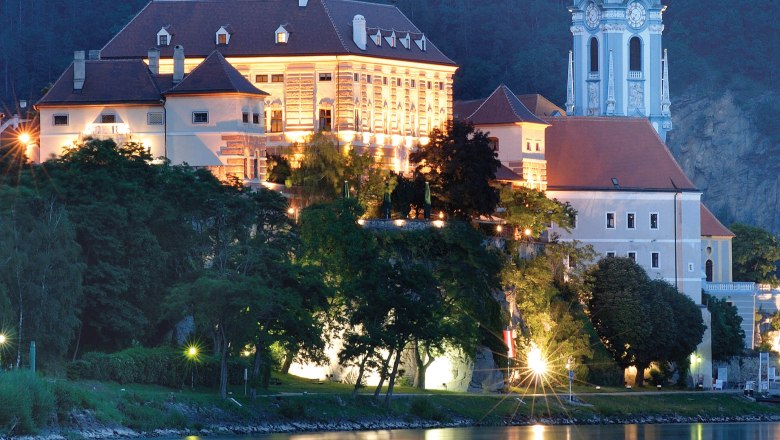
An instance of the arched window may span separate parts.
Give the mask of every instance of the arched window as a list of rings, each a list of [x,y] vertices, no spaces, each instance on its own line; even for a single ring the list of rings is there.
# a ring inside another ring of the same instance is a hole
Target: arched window
[[[629,48],[630,52],[630,71],[642,71],[641,50],[641,42],[639,37],[631,37]]]
[[[713,264],[712,260],[707,260],[705,266],[706,281],[708,282],[712,282],[713,280]]]
[[[598,41],[594,36],[590,41],[590,72],[599,72],[599,54]]]

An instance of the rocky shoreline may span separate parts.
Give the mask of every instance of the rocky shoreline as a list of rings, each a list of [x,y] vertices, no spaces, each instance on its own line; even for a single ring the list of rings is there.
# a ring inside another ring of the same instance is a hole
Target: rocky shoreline
[[[94,427],[82,429],[65,429],[36,436],[27,436],[11,437],[15,440],[66,440],[80,438],[92,440],[155,437],[215,436],[254,435],[279,433],[390,430],[472,427],[487,426],[496,426],[495,424],[485,425],[469,420],[460,420],[445,422],[423,421],[407,421],[399,419],[388,418],[359,421],[263,423],[257,424],[217,424],[199,429],[159,429],[148,432],[140,432],[124,427]],[[525,426],[537,424],[550,425],[602,425],[625,424],[666,424],[689,423],[735,423],[780,422],[780,416],[750,415],[731,417],[713,417],[702,415],[693,417],[670,415],[648,415],[631,417],[551,418],[523,418],[505,419],[501,426]]]

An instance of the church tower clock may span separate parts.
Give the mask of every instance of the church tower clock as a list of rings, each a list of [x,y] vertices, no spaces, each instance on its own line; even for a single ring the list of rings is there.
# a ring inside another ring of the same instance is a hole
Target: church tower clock
[[[573,5],[569,9],[572,15],[573,49],[569,55],[566,113],[577,116],[621,116],[648,117],[661,138],[665,141],[667,132],[672,129],[666,51],[662,49],[663,14],[667,7],[661,4],[661,0],[573,0]]]

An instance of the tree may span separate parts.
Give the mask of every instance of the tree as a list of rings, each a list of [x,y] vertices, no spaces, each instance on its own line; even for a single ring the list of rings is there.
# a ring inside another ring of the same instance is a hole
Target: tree
[[[492,215],[499,201],[498,190],[490,185],[500,164],[496,153],[492,148],[486,133],[476,130],[472,124],[457,121],[448,123],[445,131],[434,127],[429,136],[429,143],[420,147],[410,155],[410,161],[416,164],[414,175],[430,182],[433,209],[442,209],[452,215],[465,219],[480,215]]]
[[[666,362],[683,360],[701,341],[705,329],[700,311],[693,301],[676,291],[674,287],[662,280],[650,280],[644,270],[631,259],[609,257],[599,261],[592,275],[591,285],[592,289],[587,305],[589,316],[604,345],[621,368],[637,367],[636,385],[641,387],[643,383],[643,373],[653,361]]]
[[[775,273],[777,269],[777,263],[780,258],[780,241],[771,233],[760,228],[738,223],[734,223],[729,227],[736,236],[733,240],[732,249],[734,265],[734,271],[733,278],[740,281],[750,281],[758,283],[765,283],[777,287],[780,283]]]
[[[738,314],[737,308],[724,299],[719,299],[705,294],[704,300],[711,314],[712,354],[713,360],[724,361],[733,356],[738,356],[743,352],[744,348],[745,333],[741,326],[743,320]]]
[[[508,185],[503,185],[500,190],[500,198],[499,207],[504,209],[498,214],[509,225],[517,229],[519,233],[524,235],[527,229],[531,236],[537,237],[548,229],[549,225],[553,222],[566,229],[572,226],[576,212],[568,202],[562,203],[555,199],[550,199],[541,191],[522,187],[518,188]]]

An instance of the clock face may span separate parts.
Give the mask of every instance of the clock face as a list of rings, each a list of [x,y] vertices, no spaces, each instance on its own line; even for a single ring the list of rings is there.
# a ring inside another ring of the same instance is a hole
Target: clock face
[[[634,28],[638,28],[642,26],[645,22],[646,14],[644,6],[640,3],[636,2],[632,2],[629,6],[627,10],[627,17],[629,25]]]
[[[594,3],[590,3],[587,8],[585,12],[586,20],[587,25],[592,28],[596,27],[599,22],[600,18],[600,12],[598,7]]]

